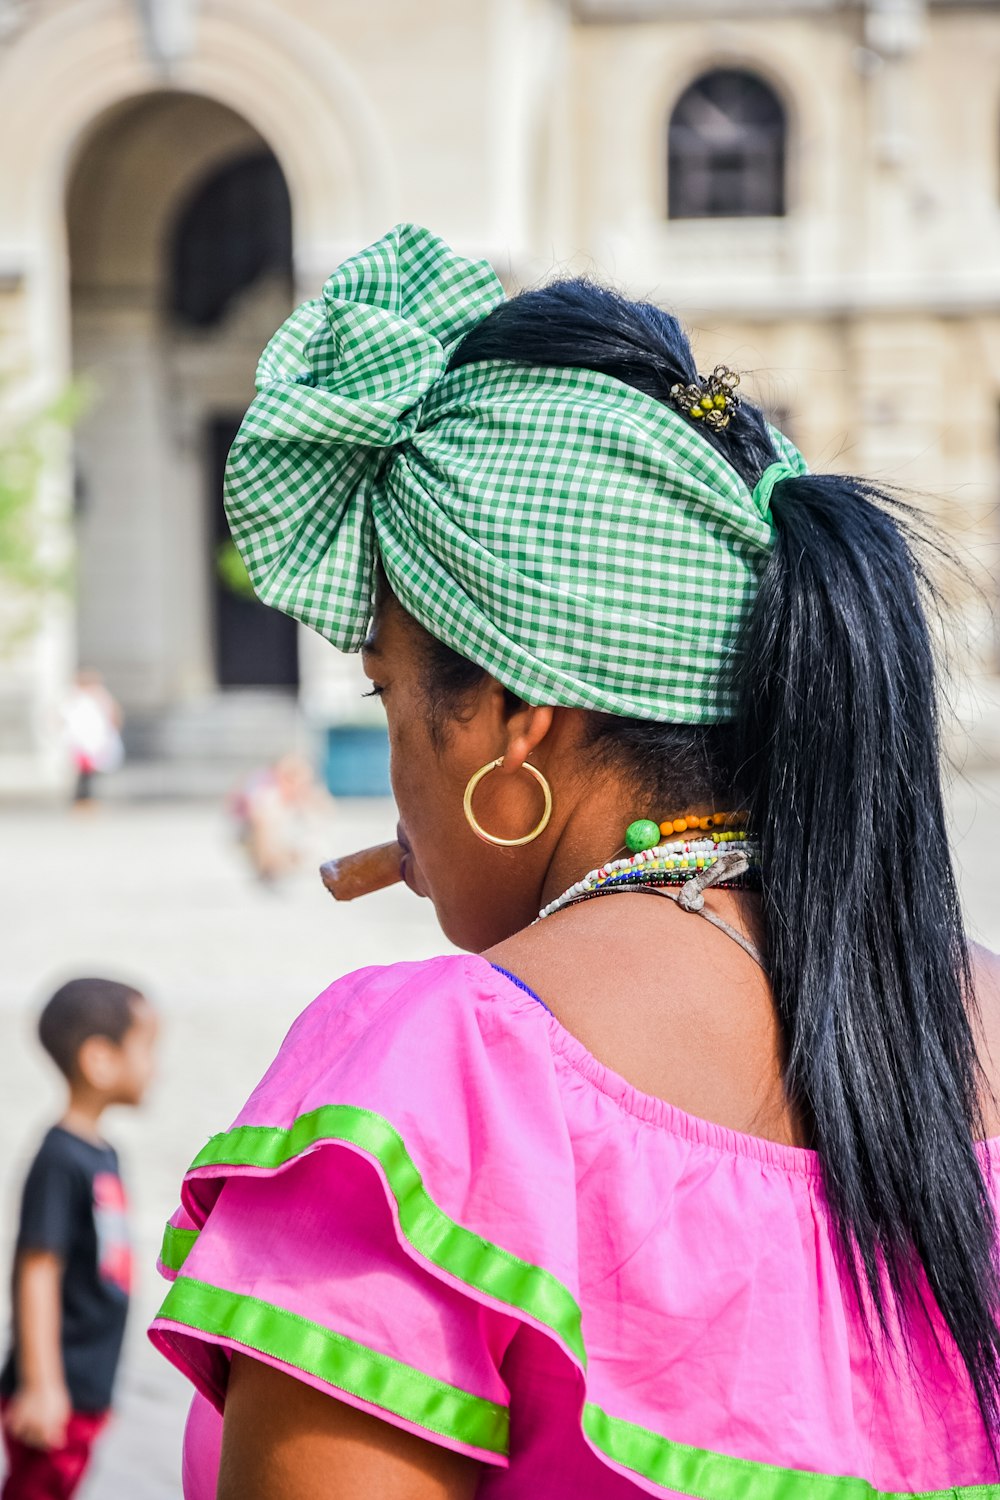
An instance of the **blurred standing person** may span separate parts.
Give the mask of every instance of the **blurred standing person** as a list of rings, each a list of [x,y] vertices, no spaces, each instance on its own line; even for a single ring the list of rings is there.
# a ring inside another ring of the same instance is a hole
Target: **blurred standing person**
[[[60,1120],[47,1132],[25,1180],[13,1275],[14,1328],[12,1346],[0,1378],[0,1409],[9,1468],[1,1500],[69,1500],[82,1480],[95,1441],[107,1421],[126,1320],[131,1282],[131,1259],[125,1201],[116,1152],[99,1131],[103,1113],[110,1104],[139,1105],[151,1076],[157,1028],[156,1016],[148,1000],[134,988],[103,978],[78,978],[63,985],[46,1004],[39,1021],[39,1040],[68,1082],[67,1106]]]
[[[65,728],[75,773],[74,805],[78,807],[92,805],[95,775],[112,772],[120,767],[124,758],[121,730],[123,716],[120,707],[104,683],[100,673],[91,669],[81,669],[77,672],[63,711]]]

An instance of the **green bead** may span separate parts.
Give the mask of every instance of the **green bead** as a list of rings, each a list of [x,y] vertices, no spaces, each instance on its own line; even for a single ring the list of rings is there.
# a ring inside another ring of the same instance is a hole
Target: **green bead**
[[[631,823],[625,831],[625,842],[628,849],[633,852],[637,853],[656,846],[660,840],[660,832],[658,824],[648,819],[640,819]]]

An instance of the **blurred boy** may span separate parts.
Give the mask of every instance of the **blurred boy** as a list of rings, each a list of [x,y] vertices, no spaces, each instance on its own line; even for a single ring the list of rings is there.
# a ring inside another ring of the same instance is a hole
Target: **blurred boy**
[[[153,1008],[140,993],[120,982],[84,977],[64,984],[46,1004],[39,1021],[40,1042],[68,1081],[68,1103],[60,1122],[49,1130],[31,1166],[24,1186],[13,1276],[14,1343],[0,1378],[0,1403],[9,1468],[1,1500],[69,1500],[83,1477],[95,1439],[106,1422],[127,1313],[131,1266],[124,1198],[116,1153],[98,1131],[103,1111],[111,1104],[139,1105],[151,1075],[157,1024]]]

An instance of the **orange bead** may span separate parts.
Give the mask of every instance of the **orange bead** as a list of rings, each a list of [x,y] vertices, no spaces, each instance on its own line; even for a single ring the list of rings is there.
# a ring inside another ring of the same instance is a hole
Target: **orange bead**
[[[713,815],[712,820],[713,824],[717,827],[723,826],[726,821],[726,814],[722,813],[717,813]]]
[[[674,832],[681,833],[685,831],[687,827],[687,821],[683,818],[678,818],[673,821],[672,827]]]
[[[685,820],[686,827],[689,829],[697,829],[700,825],[700,821],[697,815],[688,815]]]
[[[713,825],[713,819],[707,816],[700,819],[699,824],[700,831],[708,831]]]
[[[674,831],[674,824],[672,820],[670,820],[660,823],[659,827],[661,835],[668,836]]]

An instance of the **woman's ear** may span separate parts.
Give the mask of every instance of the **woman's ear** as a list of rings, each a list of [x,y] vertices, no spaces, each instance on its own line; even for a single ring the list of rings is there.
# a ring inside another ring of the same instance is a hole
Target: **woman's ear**
[[[556,710],[550,705],[535,706],[524,704],[509,716],[507,723],[507,741],[503,757],[503,770],[508,771],[519,771],[551,732]]]

